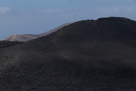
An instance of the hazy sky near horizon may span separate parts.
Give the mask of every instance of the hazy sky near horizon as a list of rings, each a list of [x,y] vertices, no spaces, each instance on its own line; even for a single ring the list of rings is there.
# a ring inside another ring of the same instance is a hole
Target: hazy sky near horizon
[[[136,0],[0,0],[0,40],[1,40],[11,35],[18,34],[35,34],[42,33],[57,27],[58,26],[65,23],[70,22],[83,20],[90,19],[96,19],[102,17],[116,16],[121,17],[126,17],[131,19],[136,20]]]

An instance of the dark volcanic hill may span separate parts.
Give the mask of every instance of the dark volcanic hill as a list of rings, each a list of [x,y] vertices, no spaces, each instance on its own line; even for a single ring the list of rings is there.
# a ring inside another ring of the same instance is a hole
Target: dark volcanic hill
[[[0,41],[0,48],[4,48],[14,46],[22,43],[24,42],[14,41]]]
[[[0,50],[0,91],[135,91],[136,89],[136,29],[136,22],[132,20],[126,18],[114,17],[110,17],[108,18],[101,18],[97,20],[87,20],[76,22],[67,26],[66,26],[59,30],[47,36],[27,42],[16,46],[3,49]]]

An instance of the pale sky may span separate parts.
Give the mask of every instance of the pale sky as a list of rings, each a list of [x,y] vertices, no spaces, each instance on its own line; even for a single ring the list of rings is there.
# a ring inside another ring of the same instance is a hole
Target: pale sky
[[[112,16],[123,17],[129,18],[133,20],[136,20],[136,0],[0,0],[0,40],[1,40],[11,35],[20,34],[37,34],[42,33],[57,27],[58,26],[65,23],[70,22],[83,20],[90,19],[95,19],[103,17],[108,17]]]

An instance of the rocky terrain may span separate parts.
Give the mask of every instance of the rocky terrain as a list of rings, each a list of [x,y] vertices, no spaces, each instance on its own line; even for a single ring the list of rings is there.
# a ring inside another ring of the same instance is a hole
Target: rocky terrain
[[[135,91],[136,89],[136,29],[136,21],[131,20],[126,18],[118,17],[110,17],[108,18],[100,18],[96,20],[85,20],[76,22],[62,28],[57,31],[50,34],[46,36],[33,40],[14,46],[5,48],[0,50],[0,91]]]

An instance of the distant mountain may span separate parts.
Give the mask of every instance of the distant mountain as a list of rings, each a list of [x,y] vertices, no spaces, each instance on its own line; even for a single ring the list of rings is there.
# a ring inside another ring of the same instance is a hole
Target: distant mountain
[[[136,21],[131,20],[126,18],[118,17],[110,17],[108,18],[100,18],[96,20],[85,20],[76,22],[62,28],[55,32],[43,37],[33,40],[11,47],[0,49],[0,91],[136,91]]]
[[[24,42],[34,39],[44,36],[48,35],[66,26],[73,23],[74,22],[68,22],[70,23],[66,23],[56,28],[41,34],[22,34],[14,35],[10,36],[3,40],[12,41],[19,41]]]

